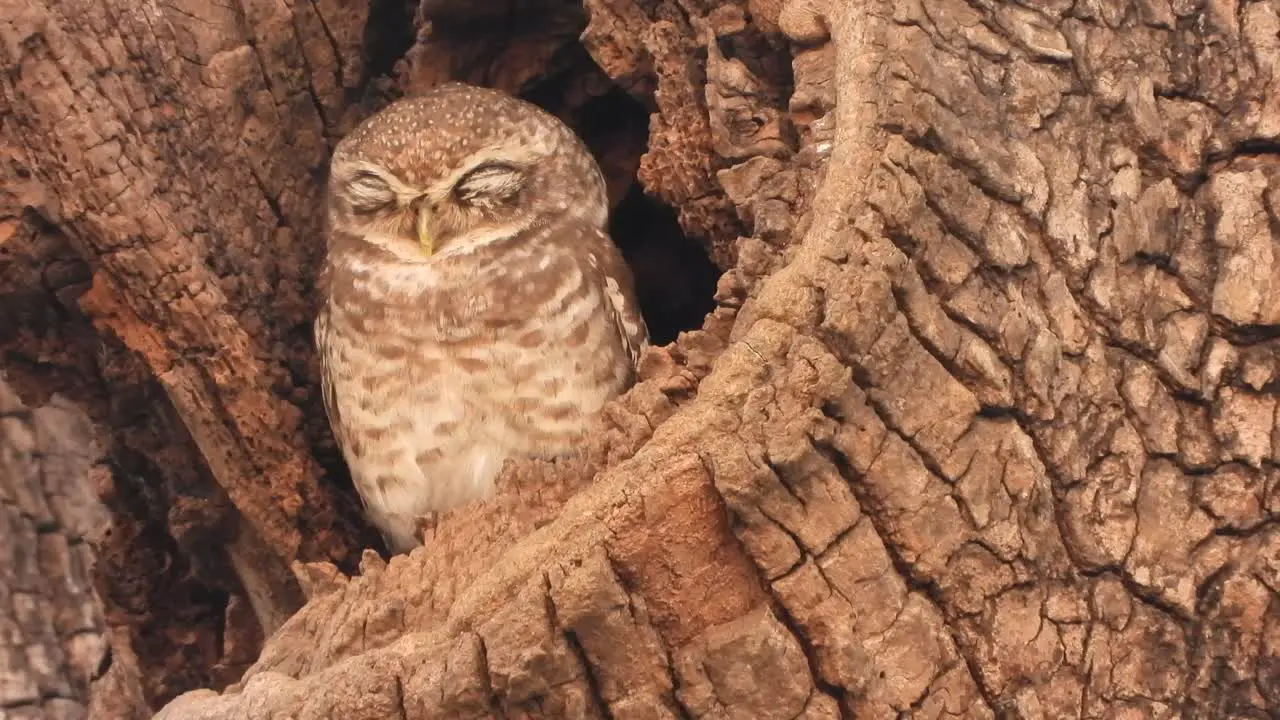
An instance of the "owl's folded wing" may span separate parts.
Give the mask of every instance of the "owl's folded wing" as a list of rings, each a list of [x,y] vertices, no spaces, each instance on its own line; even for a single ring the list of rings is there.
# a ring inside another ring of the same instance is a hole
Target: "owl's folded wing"
[[[637,367],[642,354],[649,344],[649,337],[646,324],[641,314],[634,287],[634,280],[630,270],[620,252],[610,239],[605,235],[604,239],[608,249],[604,254],[602,266],[605,293],[614,325],[619,333],[624,348],[628,354],[633,368]]]

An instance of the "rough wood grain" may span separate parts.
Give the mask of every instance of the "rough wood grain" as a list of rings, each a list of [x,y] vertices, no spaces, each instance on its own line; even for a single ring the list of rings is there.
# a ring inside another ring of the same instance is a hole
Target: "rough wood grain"
[[[89,289],[64,296],[91,320],[99,336],[128,349],[124,364],[139,363],[164,399],[154,410],[168,425],[145,453],[154,491],[167,497],[157,516],[155,502],[116,537],[152,536],[158,528],[165,543],[121,551],[123,570],[142,583],[109,600],[125,613],[147,615],[162,583],[147,575],[172,565],[174,541],[183,546],[179,566],[203,575],[203,584],[248,600],[252,628],[235,628],[230,634],[270,632],[298,607],[302,598],[287,568],[294,559],[342,561],[354,556],[353,507],[321,475],[308,439],[327,433],[315,394],[293,387],[309,379],[311,270],[320,249],[314,206],[330,128],[341,128],[348,94],[362,79],[359,47],[365,9],[338,3],[250,3],[234,6],[116,2],[6,2],[0,3],[0,59],[9,71],[0,87],[6,173],[19,188],[10,235],[26,236],[21,224],[34,214],[67,240],[93,273]],[[180,637],[181,628],[165,628],[169,638]]]

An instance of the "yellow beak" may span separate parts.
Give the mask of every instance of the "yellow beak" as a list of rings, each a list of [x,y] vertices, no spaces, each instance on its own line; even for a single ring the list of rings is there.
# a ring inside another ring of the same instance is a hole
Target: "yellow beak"
[[[435,247],[434,240],[431,235],[429,230],[430,226],[430,212],[425,203],[418,211],[416,221],[416,232],[418,241],[421,249],[425,256],[429,256],[433,254]]]

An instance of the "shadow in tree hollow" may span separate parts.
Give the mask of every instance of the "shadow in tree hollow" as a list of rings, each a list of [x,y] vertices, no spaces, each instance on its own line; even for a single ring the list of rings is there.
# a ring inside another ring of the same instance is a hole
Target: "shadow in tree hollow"
[[[714,295],[721,270],[714,265],[701,242],[684,234],[675,210],[645,192],[636,178],[641,156],[647,151],[649,110],[644,103],[610,81],[580,44],[573,43],[563,48],[551,66],[559,71],[534,81],[520,95],[563,119],[579,135],[598,160],[605,175],[612,205],[609,232],[632,270],[641,307],[654,344],[662,345],[673,341],[679,332],[702,327],[705,315],[715,308]]]

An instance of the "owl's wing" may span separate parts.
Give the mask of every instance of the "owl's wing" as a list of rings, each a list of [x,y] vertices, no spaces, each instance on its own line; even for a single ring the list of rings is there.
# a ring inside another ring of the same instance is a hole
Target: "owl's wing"
[[[638,366],[640,357],[649,344],[647,326],[641,314],[635,291],[632,273],[617,247],[604,232],[596,230],[605,248],[600,255],[604,290],[611,318],[634,369]]]
[[[340,447],[344,444],[342,421],[339,414],[329,367],[328,368],[329,320],[328,303],[324,301],[316,317],[314,325],[315,341],[320,368],[320,381],[323,406],[329,421],[330,427]]]
[[[317,277],[317,286],[320,291],[321,303],[313,325],[315,346],[320,367],[320,381],[322,402],[332,434],[340,449],[345,450],[347,439],[345,428],[336,399],[330,364],[330,346],[331,342],[329,292],[330,292],[331,272],[327,262],[322,267]]]
[[[648,346],[649,340],[646,323],[639,312],[638,304],[633,293],[623,291],[613,277],[606,279],[606,291],[615,324],[619,331],[624,347],[628,354],[633,368],[638,366],[641,355]]]

